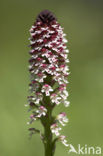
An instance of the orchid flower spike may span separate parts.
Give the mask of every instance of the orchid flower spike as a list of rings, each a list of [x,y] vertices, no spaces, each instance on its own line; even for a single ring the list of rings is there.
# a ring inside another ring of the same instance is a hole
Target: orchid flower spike
[[[68,119],[65,112],[60,112],[59,115],[55,116],[52,115],[52,112],[55,107],[59,105],[63,105],[66,107],[68,107],[70,103],[67,99],[69,94],[67,90],[66,89],[68,82],[69,69],[68,64],[69,61],[68,56],[69,51],[66,46],[67,41],[65,37],[67,35],[63,33],[63,29],[58,22],[55,16],[50,11],[46,10],[43,10],[37,17],[35,22],[30,29],[30,39],[29,37],[31,50],[29,51],[30,57],[29,62],[30,82],[29,86],[30,90],[30,94],[28,97],[28,101],[29,111],[31,111],[30,119],[29,120],[28,124],[33,126],[29,128],[29,130],[31,135],[35,133],[39,133],[42,140],[44,144],[45,152],[45,156],[54,156],[56,142],[58,141],[62,142],[65,146],[68,146],[67,141],[64,135],[61,135],[61,130],[63,125],[64,127],[68,121]],[[42,124],[44,128],[44,132],[42,132],[34,127],[38,119]]]

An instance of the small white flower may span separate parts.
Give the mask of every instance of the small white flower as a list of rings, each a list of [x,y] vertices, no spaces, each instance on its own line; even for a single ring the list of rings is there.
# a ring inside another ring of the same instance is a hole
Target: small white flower
[[[36,61],[35,66],[38,66],[42,64],[43,63],[45,63],[45,59],[44,61],[43,59],[38,57],[36,60],[37,62]]]
[[[31,93],[36,91],[39,87],[39,84],[35,83],[34,85],[33,83],[29,85],[29,90]]]
[[[48,58],[48,51],[47,51],[43,53],[42,56],[42,57],[46,56],[44,57]]]
[[[70,103],[69,101],[64,101],[64,105],[65,107],[69,107]]]
[[[69,83],[67,78],[70,73],[67,73],[62,76],[62,80],[66,83]]]
[[[36,26],[32,26],[29,31],[31,33],[33,33],[35,28],[36,28]]]
[[[37,118],[36,117],[34,114],[31,114],[30,117],[31,120],[28,122],[27,123],[28,125],[33,123],[34,120],[35,122]]]
[[[58,97],[58,95],[54,93],[53,94],[52,93],[50,97],[52,102],[57,104],[58,106],[60,103],[61,97]]]
[[[63,37],[66,36],[65,32],[64,34],[63,32]]]
[[[64,73],[65,74],[68,70],[69,72],[69,68],[65,65],[60,65],[59,70],[60,71]]]
[[[68,92],[66,90],[66,86],[62,86],[66,84],[61,84],[59,88],[58,89],[61,97],[65,100],[66,100],[68,96]]]
[[[46,75],[42,73],[38,73],[37,76],[37,78],[35,80],[39,82],[43,82],[44,80],[44,78],[48,77]]]
[[[36,50],[40,51],[42,49],[42,45],[41,47],[39,46],[40,47],[35,47],[35,51]]]
[[[53,133],[57,136],[61,135],[60,134],[59,131],[61,130],[60,126],[59,128],[58,125],[55,123],[51,125],[51,129],[52,133]]]
[[[67,49],[64,51],[67,53],[69,53],[69,50]]]
[[[64,100],[66,100],[69,94],[68,93],[65,89],[64,91],[60,92],[63,93],[59,95],[61,96]]]
[[[65,43],[69,42],[64,38],[63,41]]]
[[[48,27],[43,28],[42,26],[41,30],[44,30],[42,31],[48,30]]]
[[[36,120],[36,116],[32,114],[30,116],[31,119]]]
[[[66,63],[69,63],[70,62],[69,59],[66,59]]]
[[[61,84],[62,78],[61,74],[57,74],[53,76],[53,79],[59,83],[60,84]]]
[[[53,28],[57,28],[57,25],[52,25]]]
[[[51,43],[47,42],[49,43],[45,44],[45,47],[52,48],[52,47]]]
[[[47,110],[44,106],[40,106],[38,110],[35,112],[38,113],[37,117],[41,117],[42,115],[45,116],[47,112]]]
[[[31,31],[31,36],[33,36],[41,33],[41,30],[38,30],[33,33]]]
[[[47,84],[46,84],[44,85],[43,86],[41,92],[43,92],[47,95],[45,96],[50,96],[50,93],[48,93],[53,91],[53,90],[51,86]]]
[[[48,30],[50,31],[47,31],[51,34],[55,33],[55,31]]]
[[[67,138],[63,135],[62,134],[59,138],[62,143],[66,146],[69,146],[69,144],[67,144],[67,140],[64,138]]]
[[[35,97],[33,96],[28,96],[28,102],[34,101],[35,99]]]
[[[50,37],[49,33],[44,35],[43,34],[43,39],[48,38]]]
[[[58,72],[56,72],[56,67],[54,65],[50,64],[46,70],[47,73],[53,75],[54,75]]]
[[[60,113],[57,117],[58,121],[63,125],[61,126],[65,126],[65,122],[66,124],[68,122],[68,118],[67,118],[65,113],[64,112]]]
[[[34,58],[34,59],[38,58],[39,54],[36,54],[34,55],[30,58]],[[33,50],[30,51],[33,52]]]
[[[36,43],[37,41],[38,40],[32,41],[30,40],[31,45]]]
[[[39,67],[39,68],[42,72],[43,74],[46,70],[47,68],[48,70],[48,65],[44,63],[42,63]]]
[[[34,101],[36,101],[33,103],[37,104],[41,103],[39,102],[42,101],[43,97],[41,93],[37,92],[35,95]]]

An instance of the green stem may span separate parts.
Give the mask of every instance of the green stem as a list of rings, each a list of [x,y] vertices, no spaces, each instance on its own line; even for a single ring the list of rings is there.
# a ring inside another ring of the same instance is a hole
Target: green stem
[[[46,106],[47,111],[47,115],[43,118],[42,119],[42,123],[44,127],[44,144],[45,156],[54,156],[55,149],[55,145],[53,141],[53,136],[50,128],[52,123],[53,123],[54,117],[53,119],[52,113],[53,107],[50,100],[50,97],[45,96],[45,93],[44,95],[44,99],[43,97],[44,103],[45,108]],[[52,78],[53,77],[48,76],[50,77],[45,80],[47,84],[51,84]]]
[[[45,156],[53,156],[52,142],[52,135],[50,129],[49,125],[48,127],[47,125],[45,128],[45,141],[44,145],[45,149]]]
[[[45,156],[54,156],[54,153],[55,149],[54,151],[53,137],[52,133],[50,128],[52,123],[53,123],[52,110],[53,109],[50,103],[50,99],[47,97],[45,97],[45,99],[47,103],[46,107],[47,109],[47,114],[42,121],[42,123],[44,127],[44,144]]]
[[[53,156],[52,142],[53,137],[52,134],[50,127],[52,122],[52,111],[50,103],[47,107],[47,114],[46,119],[46,123],[44,127],[44,131],[45,141],[44,148],[45,146],[45,156]],[[50,102],[49,99],[46,98],[48,102]]]

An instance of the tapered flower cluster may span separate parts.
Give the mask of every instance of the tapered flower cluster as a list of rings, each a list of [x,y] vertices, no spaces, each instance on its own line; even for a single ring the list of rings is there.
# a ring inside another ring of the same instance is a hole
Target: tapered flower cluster
[[[31,37],[30,38],[30,45],[31,49],[30,52],[29,69],[31,77],[31,81],[29,85],[31,94],[28,98],[28,102],[30,107],[30,110],[32,110],[32,114],[30,116],[30,121],[27,123],[30,124],[37,120],[41,120],[44,125],[46,124],[45,122],[48,117],[48,113],[56,106],[61,104],[67,107],[69,106],[69,102],[67,101],[68,93],[66,89],[66,88],[68,81],[69,69],[67,63],[69,62],[68,58],[68,54],[69,52],[65,44],[67,41],[65,38],[66,34],[63,33],[63,29],[57,21],[53,14],[50,12],[46,10],[46,11],[41,12],[37,18],[37,19],[33,26],[31,27],[30,32]],[[64,136],[60,134],[61,128],[61,126],[65,126],[65,125],[68,121],[66,114],[64,112],[60,112],[60,114],[55,117],[51,117],[50,124],[50,128],[52,133],[56,135],[61,142],[65,145],[68,146],[66,139],[65,141],[65,136]],[[35,128],[31,128],[28,130],[35,130]]]

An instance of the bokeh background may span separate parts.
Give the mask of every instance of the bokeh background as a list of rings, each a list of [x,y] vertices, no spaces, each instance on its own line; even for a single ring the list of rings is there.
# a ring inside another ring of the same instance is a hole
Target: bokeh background
[[[68,47],[70,50],[69,59],[70,57],[70,66],[71,74],[69,77],[69,81],[70,81],[68,89],[70,95],[69,99],[71,103],[70,107],[66,109],[61,106],[55,111],[63,110],[66,111],[70,120],[69,124],[64,128],[63,132],[67,137],[69,143],[73,144],[76,149],[79,143],[82,147],[86,144],[89,146],[99,146],[103,147],[103,0],[51,0],[53,1],[45,0],[0,0],[0,156],[43,156],[44,151],[43,146],[40,139],[38,135],[33,136],[32,140],[28,140],[28,127],[25,123],[28,121],[29,115],[24,105],[27,101],[29,79],[28,64],[29,55],[28,54],[29,49],[27,45],[29,44],[28,37],[29,39],[29,33],[28,31],[35,20],[36,17],[39,12],[45,9],[48,9],[54,12],[62,26],[65,28],[64,31],[67,35],[68,43]],[[58,143],[56,151],[55,156],[67,156],[67,149],[60,143]],[[71,155],[75,156],[75,154],[71,154]]]

